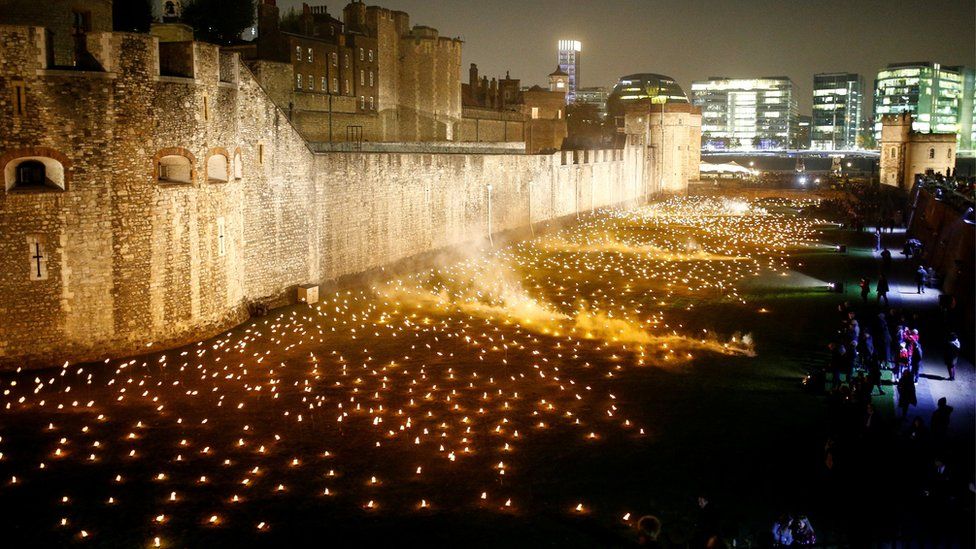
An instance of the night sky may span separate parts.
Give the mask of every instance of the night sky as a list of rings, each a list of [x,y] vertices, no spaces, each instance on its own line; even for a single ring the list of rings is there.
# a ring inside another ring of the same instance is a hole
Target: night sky
[[[791,77],[798,87],[800,114],[810,114],[813,73],[822,72],[856,72],[862,74],[870,90],[876,72],[889,62],[920,61],[976,66],[976,3],[972,0],[481,0],[382,0],[366,3],[409,12],[412,23],[436,27],[444,36],[459,36],[464,39],[462,76],[466,82],[468,63],[477,63],[482,75],[501,76],[508,70],[525,84],[543,83],[555,66],[557,39],[564,38],[582,41],[581,86],[612,85],[620,75],[654,71],[674,77],[688,93],[691,81],[712,76],[750,77],[784,75]],[[331,12],[340,18],[344,0],[310,1],[312,5],[326,4]],[[282,9],[301,6],[301,0],[277,0]]]

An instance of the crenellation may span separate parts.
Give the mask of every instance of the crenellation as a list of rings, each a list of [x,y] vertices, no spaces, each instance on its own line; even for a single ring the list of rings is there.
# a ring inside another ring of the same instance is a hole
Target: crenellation
[[[35,156],[62,170],[64,187],[0,192],[0,231],[11,237],[0,242],[0,315],[17,320],[0,325],[0,364],[11,366],[94,360],[190,342],[242,322],[254,301],[274,305],[291,302],[294,287],[356,274],[440,248],[485,241],[493,233],[596,209],[642,200],[648,188],[632,159],[644,155],[637,146],[564,165],[561,155],[328,152],[314,153],[274,98],[275,91],[263,89],[249,67],[212,45],[197,43],[161,43],[150,35],[99,33],[89,36],[91,54],[111,72],[37,73],[34,27],[1,27],[0,40],[8,54],[0,65],[0,97],[9,97],[12,81],[24,82],[28,93],[27,111],[17,126],[0,126],[0,162],[5,168]],[[409,122],[451,138],[460,117],[460,50],[416,58],[401,44],[406,79],[423,64],[442,82],[435,100],[446,106],[432,118],[417,117]],[[29,276],[27,238],[44,243],[47,279],[33,281]],[[192,67],[192,77],[162,77],[160,67],[177,65]],[[406,85],[395,91],[401,98],[421,104],[431,98]],[[254,64],[256,71],[281,70],[278,63]],[[377,29],[392,21],[377,17]]]

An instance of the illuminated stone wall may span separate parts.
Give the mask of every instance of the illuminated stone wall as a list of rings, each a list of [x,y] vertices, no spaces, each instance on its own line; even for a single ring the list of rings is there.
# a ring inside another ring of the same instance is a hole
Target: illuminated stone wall
[[[99,33],[89,36],[88,48],[107,72],[58,71],[46,69],[44,30],[36,27],[0,27],[0,164],[38,155],[64,166],[64,189],[0,191],[0,366],[9,368],[101,359],[182,344],[214,335],[246,319],[249,302],[280,304],[291,300],[297,284],[328,281],[436,249],[483,239],[492,233],[643,198],[643,148],[544,155],[494,154],[348,153],[315,154],[245,67],[214,46],[198,43],[168,55],[187,55],[176,63],[193,69],[187,77],[159,76],[159,45],[151,35]],[[163,157],[185,159],[193,169],[191,183],[160,182],[157,160]],[[226,155],[228,180],[214,181],[208,158]],[[35,279],[32,242],[43,244],[44,279]],[[19,85],[26,91],[26,112],[18,113],[10,100]]]

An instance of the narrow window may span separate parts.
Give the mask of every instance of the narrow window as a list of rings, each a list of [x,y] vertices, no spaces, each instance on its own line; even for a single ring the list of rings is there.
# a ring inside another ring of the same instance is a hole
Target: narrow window
[[[314,89],[314,80],[313,75],[309,74],[307,83],[309,91]]]
[[[373,72],[371,69],[369,72],[369,86],[373,87],[372,86],[374,85],[374,79]]]
[[[365,72],[362,68],[360,71],[360,86],[364,86],[365,84]]]
[[[368,51],[368,58],[370,62],[372,62],[374,58],[373,57],[373,51],[374,50],[370,49]]]
[[[321,77],[320,88],[322,92],[327,91],[327,86],[326,77],[322,76],[324,77]]]
[[[26,115],[26,88],[24,82],[13,82],[13,95],[14,111],[16,116],[22,116]]]
[[[365,96],[360,96],[360,108],[361,110],[365,110]]]
[[[349,79],[346,79],[345,82],[345,94],[350,94],[350,84]]]
[[[297,63],[298,62],[302,60],[301,49],[300,45],[295,47],[296,55],[295,59]]]
[[[297,74],[297,87],[300,91],[302,89],[303,85],[302,76],[301,74]]]
[[[333,52],[331,55],[332,65],[334,67],[338,65],[338,58],[337,53]]]
[[[374,99],[373,95],[372,97],[371,95],[369,98],[369,104],[370,110],[375,110]]]
[[[313,49],[308,47],[307,52],[307,61],[310,63],[314,62],[313,61]]]
[[[531,110],[531,118],[534,119],[538,119],[539,117],[539,108],[537,107],[532,107]]]
[[[223,256],[226,254],[225,231],[225,222],[224,217],[218,217],[216,221],[217,230],[217,234],[218,256]]]
[[[204,118],[205,120],[209,120],[209,104],[208,97],[204,95],[203,100],[204,114]]]
[[[48,277],[47,267],[48,259],[45,245],[38,236],[27,236],[29,280],[34,281],[46,280]]]
[[[929,156],[928,154],[929,159],[934,159],[935,155],[935,150],[934,148],[930,148],[929,151]]]
[[[359,57],[362,62],[364,59],[364,52],[363,48],[359,48]]]
[[[332,88],[334,93],[338,93],[338,81],[337,77],[333,77],[332,81],[333,83]]]
[[[259,142],[258,147],[258,161],[259,165],[263,165],[264,163],[264,144]]]
[[[83,34],[91,31],[91,11],[74,11],[73,13],[72,34]]]
[[[947,159],[950,159],[951,161],[952,155],[952,148],[950,147],[947,151]]]

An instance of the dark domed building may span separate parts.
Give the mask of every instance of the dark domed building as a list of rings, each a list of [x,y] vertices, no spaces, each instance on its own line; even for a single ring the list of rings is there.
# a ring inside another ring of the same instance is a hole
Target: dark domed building
[[[650,99],[652,104],[682,103],[689,104],[689,100],[680,86],[672,77],[653,73],[641,73],[623,76],[614,87],[608,99],[607,107],[608,115],[614,117],[623,115],[624,105]]]

